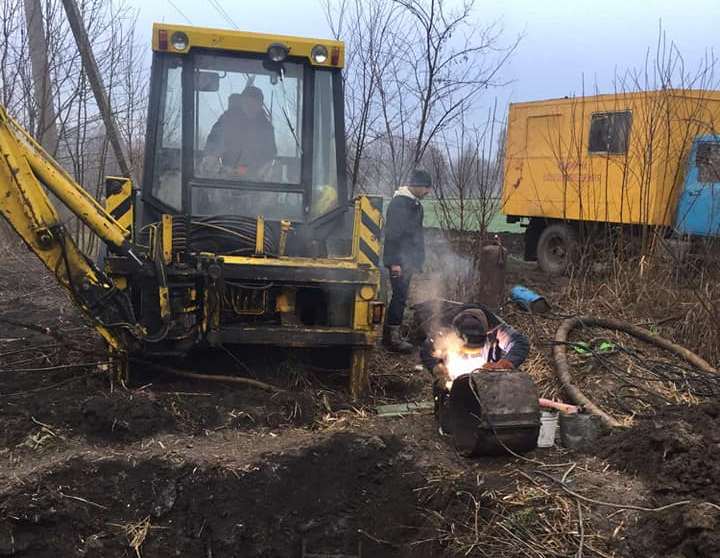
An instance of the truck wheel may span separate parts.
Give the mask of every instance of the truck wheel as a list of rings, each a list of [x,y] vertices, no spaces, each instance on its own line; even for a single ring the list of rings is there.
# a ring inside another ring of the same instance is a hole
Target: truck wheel
[[[538,242],[537,251],[538,264],[542,270],[551,275],[561,275],[566,272],[571,263],[573,262],[578,252],[578,245],[577,236],[575,230],[566,224],[555,223],[546,227],[542,233]]]
[[[537,218],[531,218],[525,231],[524,236],[524,259],[527,261],[537,261],[538,241],[546,225],[544,220]]]

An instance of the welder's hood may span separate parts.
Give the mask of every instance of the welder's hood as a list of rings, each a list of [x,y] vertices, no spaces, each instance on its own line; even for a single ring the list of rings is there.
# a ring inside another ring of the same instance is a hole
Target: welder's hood
[[[453,320],[452,324],[455,329],[464,339],[467,347],[474,347],[481,346],[485,343],[489,326],[486,314],[481,309],[468,309],[460,312]]]

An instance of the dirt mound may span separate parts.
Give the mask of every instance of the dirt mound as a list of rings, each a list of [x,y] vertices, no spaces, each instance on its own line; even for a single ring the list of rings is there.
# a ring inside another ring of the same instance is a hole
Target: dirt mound
[[[178,465],[165,459],[136,460],[104,459],[96,462],[77,457],[43,476],[3,494],[0,510],[0,555],[47,557],[78,555],[90,557],[134,556],[128,533],[133,526],[146,534],[140,550],[143,556],[283,557],[298,555],[303,543],[309,552],[358,555],[358,544],[362,544],[362,556],[432,556],[431,549],[403,546],[422,537],[420,532],[423,521],[414,490],[423,481],[397,437],[358,436],[342,432],[296,452],[271,455],[232,470],[189,463]]]
[[[652,488],[655,498],[655,505],[660,506],[683,500],[693,500],[692,504],[672,508],[660,513],[645,515],[634,536],[628,538],[631,549],[636,555],[720,556],[720,509],[702,503],[720,504],[720,403],[714,402],[696,406],[669,406],[654,416],[638,420],[634,428],[611,435],[602,444],[601,455],[621,469],[637,473]]]

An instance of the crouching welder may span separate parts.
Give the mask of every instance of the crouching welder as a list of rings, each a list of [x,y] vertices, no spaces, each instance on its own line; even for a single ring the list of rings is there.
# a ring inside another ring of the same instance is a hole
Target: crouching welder
[[[421,200],[431,192],[432,182],[429,173],[420,169],[415,169],[410,176],[396,192],[388,207],[385,229],[385,238],[383,260],[390,273],[392,295],[383,332],[383,343],[389,350],[406,353],[413,351],[413,346],[402,338],[400,331],[413,273],[422,271],[425,259],[425,252],[423,226],[423,218],[424,214]]]
[[[518,368],[527,358],[529,351],[529,341],[527,337],[513,328],[496,315],[481,305],[458,305],[454,312],[442,312],[436,321],[434,330],[427,338],[421,349],[420,356],[423,364],[434,376],[433,392],[436,414],[440,411],[449,393],[454,379],[461,375],[470,373],[479,369],[490,370],[510,370]]]

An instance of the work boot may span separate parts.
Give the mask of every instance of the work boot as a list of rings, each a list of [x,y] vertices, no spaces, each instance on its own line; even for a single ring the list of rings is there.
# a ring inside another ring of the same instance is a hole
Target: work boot
[[[414,346],[401,337],[400,326],[387,326],[388,334],[388,341],[386,344],[387,349],[391,351],[406,354],[410,353],[414,350]]]

